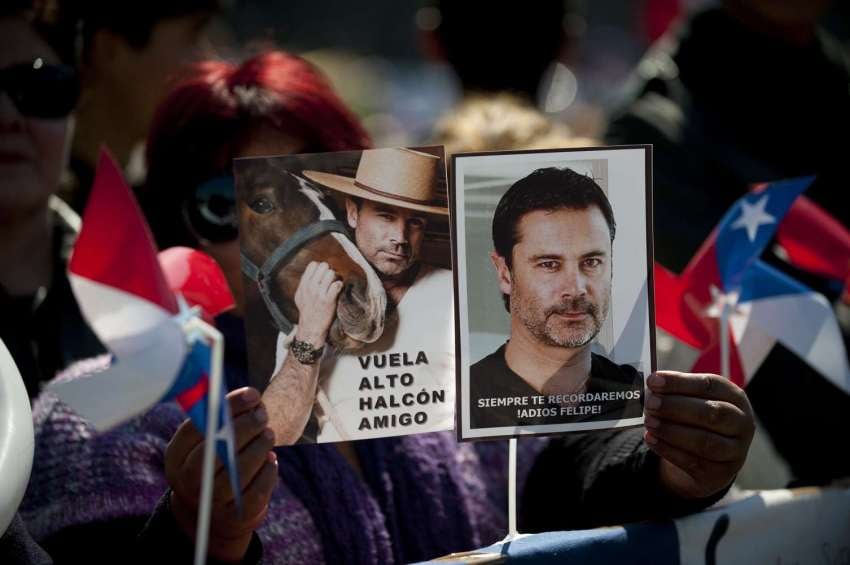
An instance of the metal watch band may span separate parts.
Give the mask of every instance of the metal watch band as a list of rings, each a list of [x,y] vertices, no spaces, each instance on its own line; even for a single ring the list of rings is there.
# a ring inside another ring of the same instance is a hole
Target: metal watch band
[[[290,351],[300,363],[308,365],[315,364],[321,357],[324,347],[324,346],[317,348],[306,342],[293,338],[289,346]]]

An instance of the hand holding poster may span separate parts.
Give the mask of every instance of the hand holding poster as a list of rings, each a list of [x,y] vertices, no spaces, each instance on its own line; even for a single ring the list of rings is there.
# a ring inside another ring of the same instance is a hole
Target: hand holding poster
[[[342,441],[452,429],[454,422],[454,345],[445,179],[442,150],[378,149],[325,154],[239,159],[235,164],[246,297],[247,334],[252,384],[264,392],[263,399],[279,444]]]
[[[458,335],[460,340],[459,383],[459,440],[642,425],[644,375],[655,368],[651,284],[650,153],[648,146],[611,148],[455,155],[453,165],[455,184],[453,225],[456,257]]]

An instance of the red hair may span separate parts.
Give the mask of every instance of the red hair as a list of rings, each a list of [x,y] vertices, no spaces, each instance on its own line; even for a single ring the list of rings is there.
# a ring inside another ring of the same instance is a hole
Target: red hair
[[[267,51],[239,65],[223,61],[197,62],[160,104],[154,116],[147,142],[148,181],[142,199],[160,246],[195,244],[183,224],[181,211],[184,201],[198,184],[212,177],[230,172],[231,162],[253,131],[262,125],[279,130],[303,141],[303,152],[318,152],[365,149],[371,145],[370,138],[354,114],[344,105],[320,71],[301,58],[279,51]]]

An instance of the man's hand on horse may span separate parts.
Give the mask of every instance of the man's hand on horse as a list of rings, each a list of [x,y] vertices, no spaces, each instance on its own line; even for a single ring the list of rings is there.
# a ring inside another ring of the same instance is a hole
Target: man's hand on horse
[[[744,391],[729,380],[717,375],[680,373],[671,371],[657,371],[646,380],[649,390],[646,397],[645,439],[649,447],[661,457],[660,476],[662,482],[670,491],[687,498],[701,498],[715,494],[730,484],[744,463],[755,429],[752,409]]]
[[[310,262],[303,273],[294,297],[294,301],[299,312],[299,320],[296,338],[300,341],[307,342],[317,348],[323,346],[327,338],[327,334],[336,314],[337,300],[343,287],[342,281],[338,279],[336,274],[326,262]]]
[[[209,543],[209,557],[224,561],[240,561],[248,550],[253,532],[265,518],[272,492],[278,480],[276,455],[273,450],[275,433],[267,427],[268,417],[259,393],[256,389],[246,387],[229,393],[226,398],[233,416],[234,436],[242,495],[242,513],[237,512],[228,474],[220,460],[216,461]],[[194,539],[199,502],[204,450],[204,438],[187,418],[179,427],[166,449],[165,470],[167,480],[172,490],[170,497],[171,511],[180,528],[190,539]]]

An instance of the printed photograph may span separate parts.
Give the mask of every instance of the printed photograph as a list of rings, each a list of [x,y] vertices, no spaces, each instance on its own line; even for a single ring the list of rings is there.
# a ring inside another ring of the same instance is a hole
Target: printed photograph
[[[452,162],[454,187],[453,222],[456,285],[458,435],[460,440],[542,434],[631,426],[643,424],[644,377],[656,368],[652,288],[651,149],[647,145],[608,148],[456,154]]]
[[[392,148],[332,153],[237,159],[234,163],[237,192],[250,382],[261,390],[278,445],[334,442],[447,430],[454,427],[455,357],[452,284],[445,163],[441,146],[414,149]]]

